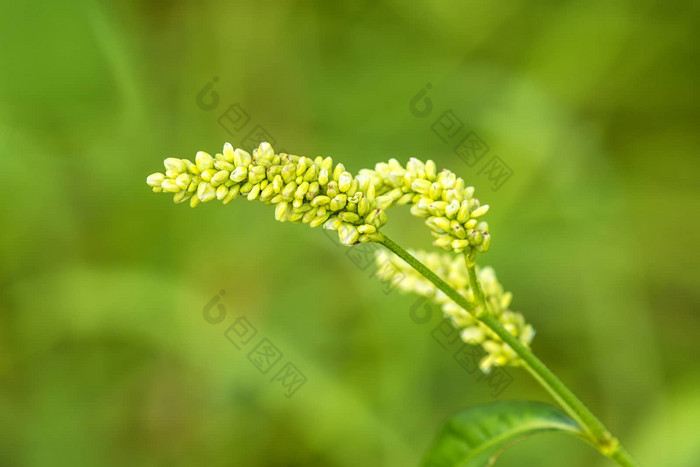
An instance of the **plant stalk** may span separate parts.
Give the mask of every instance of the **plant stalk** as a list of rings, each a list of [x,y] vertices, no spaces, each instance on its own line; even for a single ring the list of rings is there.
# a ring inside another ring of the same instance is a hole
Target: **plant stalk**
[[[523,365],[530,373],[580,426],[586,435],[586,439],[594,445],[598,451],[625,467],[639,466],[630,454],[602,423],[569,388],[527,347],[505,329],[493,315],[487,312],[482,312],[476,317],[495,333],[519,355]],[[396,254],[460,306],[470,312],[475,308],[471,303],[421,262],[385,235],[381,234],[380,243]],[[473,261],[467,261],[471,287],[476,298],[482,306],[482,310],[486,310],[483,292],[477,278]]]

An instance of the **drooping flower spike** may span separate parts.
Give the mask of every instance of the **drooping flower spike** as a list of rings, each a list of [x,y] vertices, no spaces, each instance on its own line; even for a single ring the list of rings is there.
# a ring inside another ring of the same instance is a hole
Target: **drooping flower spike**
[[[174,202],[179,203],[189,200],[192,207],[216,199],[226,204],[239,195],[245,195],[249,201],[258,199],[266,204],[275,204],[275,218],[282,222],[308,223],[312,227],[323,226],[327,229],[338,231],[340,241],[346,245],[377,240],[377,231],[387,220],[385,212],[377,207],[374,187],[367,176],[354,177],[346,170],[342,163],[334,164],[331,157],[314,159],[281,153],[276,155],[268,143],[263,142],[251,154],[241,149],[235,149],[228,143],[224,144],[223,152],[213,156],[201,151],[197,153],[194,163],[186,159],[169,158],[164,161],[166,174],[156,173],[149,176],[147,182],[155,192],[174,193]]]
[[[423,162],[412,157],[405,168],[395,159],[377,164],[374,170],[364,169],[355,177],[346,170],[342,163],[334,164],[331,157],[314,159],[281,153],[276,155],[268,143],[263,142],[252,154],[225,143],[222,153],[212,156],[205,152],[198,152],[194,162],[187,159],[169,158],[164,161],[165,173],[154,173],[146,179],[155,192],[173,193],[175,203],[189,201],[191,206],[216,199],[226,204],[239,195],[245,195],[249,201],[258,199],[267,204],[276,204],[275,214],[276,220],[307,223],[312,227],[323,225],[325,229],[337,230],[341,242],[346,245],[378,240],[377,232],[387,221],[386,209],[396,205],[410,204],[412,214],[425,220],[435,239],[433,243],[439,247],[457,252],[469,251],[486,251],[491,243],[487,223],[479,219],[488,211],[488,205],[483,206],[473,197],[474,187],[465,187],[465,181],[447,169],[438,173],[434,161]]]

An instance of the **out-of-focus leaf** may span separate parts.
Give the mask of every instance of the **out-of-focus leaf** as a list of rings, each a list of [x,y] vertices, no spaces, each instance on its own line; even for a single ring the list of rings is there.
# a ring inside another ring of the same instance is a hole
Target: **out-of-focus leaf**
[[[580,436],[583,434],[577,424],[556,408],[545,403],[521,401],[509,401],[474,407],[461,412],[448,420],[441,430],[422,463],[426,467],[481,467],[492,465],[499,453],[508,445],[533,434],[550,431],[561,431]]]

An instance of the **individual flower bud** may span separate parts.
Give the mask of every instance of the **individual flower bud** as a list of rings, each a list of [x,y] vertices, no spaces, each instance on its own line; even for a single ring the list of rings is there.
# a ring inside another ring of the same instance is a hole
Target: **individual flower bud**
[[[281,193],[281,192],[284,187],[284,182],[281,176],[277,175],[273,178],[272,182],[271,186],[272,186],[275,193]]]
[[[347,192],[349,189],[353,180],[352,175],[348,172],[343,172],[339,175],[338,180],[338,189],[342,192]]]
[[[450,244],[451,248],[456,252],[461,252],[466,248],[469,246],[469,241],[465,239],[453,239]]]
[[[338,217],[339,217],[341,221],[348,223],[354,223],[358,222],[360,218],[358,214],[351,212],[341,212]]]
[[[467,239],[471,245],[480,245],[483,241],[483,235],[478,231],[474,229],[468,233]]]
[[[243,194],[247,195],[252,189],[254,185],[255,184],[251,183],[249,181],[241,185],[240,192],[242,194]]]
[[[331,170],[333,166],[333,159],[330,157],[326,157],[321,164],[321,167],[322,169]]]
[[[274,157],[274,151],[271,145],[266,142],[262,142],[259,146],[254,152],[254,156],[256,163],[261,165],[267,167],[272,164],[272,160]]]
[[[233,146],[230,143],[226,142],[223,147],[223,152],[224,160],[229,163],[234,163],[235,161],[235,154]]]
[[[250,154],[246,151],[242,149],[238,148],[234,152],[234,165],[237,167],[246,167],[251,164],[252,159]]]
[[[331,200],[328,196],[322,195],[319,196],[317,196],[312,200],[311,205],[314,207],[322,206],[328,204]]]
[[[480,246],[479,244],[479,250],[482,251],[487,251],[490,245],[490,240],[491,236],[487,233],[484,233],[482,237],[483,237],[483,241],[482,242]]]
[[[163,182],[165,178],[164,174],[160,173],[153,173],[147,177],[147,184],[152,187],[160,187]]]
[[[312,164],[305,172],[303,178],[304,181],[313,182],[316,178],[318,173],[318,169],[316,165]]]
[[[164,160],[164,165],[166,170],[172,170],[181,173],[186,171],[187,167],[185,163],[182,159],[174,158],[168,158]]]
[[[468,202],[466,201],[462,201],[460,205],[460,207],[457,214],[457,221],[463,224],[469,219],[469,211]]]
[[[292,163],[289,163],[282,168],[281,175],[285,183],[290,183],[295,180],[296,176],[296,165]]]
[[[288,220],[291,222],[296,223],[300,222],[303,217],[304,213],[302,212],[294,211],[289,215]]]
[[[404,190],[410,190],[413,182],[414,181],[419,178],[416,174],[412,172],[406,171],[403,175],[403,181],[401,184],[401,188]],[[400,174],[398,172],[396,178],[399,179],[398,175]]]
[[[385,211],[384,210],[380,210],[377,214],[375,221],[371,224],[378,228],[386,224],[387,220],[387,216]]]
[[[365,224],[361,225],[357,228],[359,233],[362,234],[372,234],[376,233],[377,229],[372,225],[368,224]]]
[[[451,230],[451,224],[450,220],[444,217],[435,217],[434,220],[435,224],[444,231],[446,232],[450,232]]]
[[[437,170],[435,162],[431,160],[428,160],[425,165],[425,169],[426,177],[428,180],[433,181],[436,179],[437,175]]]
[[[391,196],[385,195],[383,196],[378,196],[376,199],[376,204],[379,209],[388,209],[392,205],[394,200]]]
[[[223,170],[216,172],[211,178],[211,179],[210,183],[214,186],[216,186],[220,185],[229,179],[229,172],[224,170]]]
[[[229,172],[235,170],[235,166],[231,163],[224,161],[218,160],[214,162],[214,167],[218,170],[225,170]]]
[[[213,168],[214,161],[211,155],[203,151],[199,151],[196,155],[195,161],[197,166],[200,171],[205,171],[205,170]]]
[[[477,218],[485,214],[486,214],[489,209],[489,205],[483,205],[471,212],[471,217],[473,218]]]
[[[369,201],[364,197],[362,197],[359,201],[357,211],[360,216],[364,217],[369,211],[371,209]]]
[[[259,196],[259,199],[264,202],[268,202],[275,194],[273,185],[272,184],[268,184],[261,192]]]
[[[302,221],[304,223],[309,223],[316,217],[317,211],[314,209],[312,209],[303,214]]]
[[[183,191],[188,189],[192,180],[191,176],[187,173],[183,173],[178,176],[175,180],[177,184]]]
[[[453,200],[446,206],[445,211],[447,218],[451,219],[455,218],[457,213],[460,208],[460,204],[457,200]]]
[[[440,199],[442,196],[443,191],[442,187],[439,183],[435,182],[430,185],[430,188],[427,194],[431,199],[436,200]]]
[[[266,174],[265,167],[259,166],[254,166],[250,172],[248,178],[249,182],[255,184],[259,183],[266,178]]]
[[[433,243],[436,246],[445,249],[450,249],[452,240],[451,236],[447,235],[441,235],[434,240]]]
[[[340,164],[337,164],[333,171],[333,177],[332,177],[334,181],[339,181],[340,177],[343,172],[345,172],[345,168],[343,164],[339,163]]]
[[[320,191],[320,185],[315,181],[314,181],[309,184],[309,188],[306,194],[306,199],[308,200],[312,200],[317,196]]]
[[[436,201],[432,203],[431,202],[429,209],[431,213],[435,216],[444,216],[445,214],[445,210],[448,204],[447,202],[443,201]]]
[[[297,199],[303,199],[304,196],[307,192],[309,188],[309,182],[305,181],[303,183],[298,186],[293,196]]]
[[[255,183],[257,184],[254,184],[247,196],[248,201],[251,201],[257,198],[260,193],[261,189],[261,188],[260,184]]]
[[[323,228],[327,230],[338,230],[341,225],[342,225],[342,221],[336,217],[332,217],[327,220],[324,225]]]
[[[247,178],[248,174],[248,170],[247,167],[243,166],[237,166],[235,170],[230,174],[230,180],[234,182],[234,183],[238,183],[243,181]]]
[[[336,196],[331,200],[330,205],[330,209],[334,211],[337,211],[342,209],[346,206],[347,200],[347,196],[343,194],[341,194]]]
[[[329,169],[325,168],[322,168],[319,172],[318,181],[320,185],[324,186],[328,184],[329,180]]]
[[[216,192],[214,188],[209,183],[203,182],[199,185],[197,196],[201,202],[207,202],[213,200],[216,196]]]
[[[411,193],[406,193],[400,197],[396,202],[397,205],[405,205],[411,202],[412,202],[413,196]]]
[[[430,181],[422,179],[417,179],[413,181],[411,185],[411,189],[419,193],[426,194],[430,189],[431,185]]]
[[[425,208],[421,208],[419,204],[413,204],[410,209],[410,213],[414,216],[419,217],[425,217],[429,215],[429,211]]]
[[[225,185],[221,185],[217,187],[216,192],[216,199],[221,200],[225,199],[225,198],[228,193],[228,189]]]
[[[294,182],[292,182],[287,184],[284,188],[281,193],[284,198],[293,198],[293,194],[294,194],[297,188],[297,184]]]
[[[187,193],[187,192],[182,191],[175,194],[173,199],[174,203],[179,204],[186,201],[192,197],[191,193]]]
[[[450,171],[444,170],[438,175],[437,179],[438,183],[442,186],[443,189],[449,189],[454,187],[456,180],[456,175]]]
[[[346,245],[352,245],[356,243],[359,237],[359,233],[356,227],[350,224],[344,223],[338,228],[338,235],[341,242]]]
[[[284,222],[285,219],[288,213],[289,207],[289,203],[285,202],[281,202],[276,205],[275,212],[275,219],[278,221]]]
[[[321,212],[320,208],[317,213],[317,217],[313,219],[310,223],[310,227],[314,228],[322,225],[327,221],[330,216],[330,213],[321,213]]]
[[[451,223],[451,231],[452,235],[458,239],[465,239],[467,236],[467,232],[461,224],[455,220],[454,219]]]
[[[366,224],[371,224],[373,225],[376,218],[377,218],[378,214],[380,211],[380,209],[374,209],[367,214],[364,219]]]
[[[181,189],[176,182],[176,181],[169,179],[165,179],[162,183],[162,187],[165,192],[174,193],[180,192],[182,190]]]
[[[211,182],[210,181],[212,177],[216,172],[213,168],[211,169],[207,169],[201,172],[201,179],[207,182]]]
[[[305,157],[300,157],[296,167],[295,174],[296,178],[297,177],[303,176],[307,168],[312,163],[310,159],[308,159]]]

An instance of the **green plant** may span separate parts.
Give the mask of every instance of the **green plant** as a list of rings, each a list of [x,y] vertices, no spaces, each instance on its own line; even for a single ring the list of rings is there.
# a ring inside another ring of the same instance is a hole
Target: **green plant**
[[[275,205],[275,218],[280,221],[300,222],[337,231],[341,243],[350,246],[364,242],[377,242],[396,256],[379,258],[385,266],[381,274],[389,278],[402,274],[401,289],[425,295],[441,305],[445,313],[461,331],[462,338],[466,343],[482,345],[487,354],[479,366],[486,373],[494,366],[520,366],[527,370],[557,401],[566,414],[549,405],[523,402],[505,402],[469,409],[449,420],[425,458],[425,466],[490,465],[507,443],[536,432],[556,430],[573,434],[591,443],[598,451],[625,466],[637,465],[630,454],[582,402],[529,348],[535,332],[521,315],[509,310],[511,295],[504,291],[491,268],[476,268],[476,254],[488,250],[491,240],[488,225],[481,217],[490,209],[474,197],[474,189],[449,170],[438,171],[433,161],[422,162],[413,158],[404,166],[394,159],[353,176],[330,158],[310,158],[275,153],[269,144],[263,143],[250,154],[227,143],[220,154],[214,156],[198,151],[194,163],[186,159],[169,158],[165,160],[165,173],[151,174],[146,181],[155,191],[173,193],[176,204],[189,201],[191,206],[217,199],[225,204],[241,195]],[[386,210],[397,205],[408,205],[413,215],[424,219],[434,238],[433,244],[453,254],[409,253],[379,230],[387,221]]]

